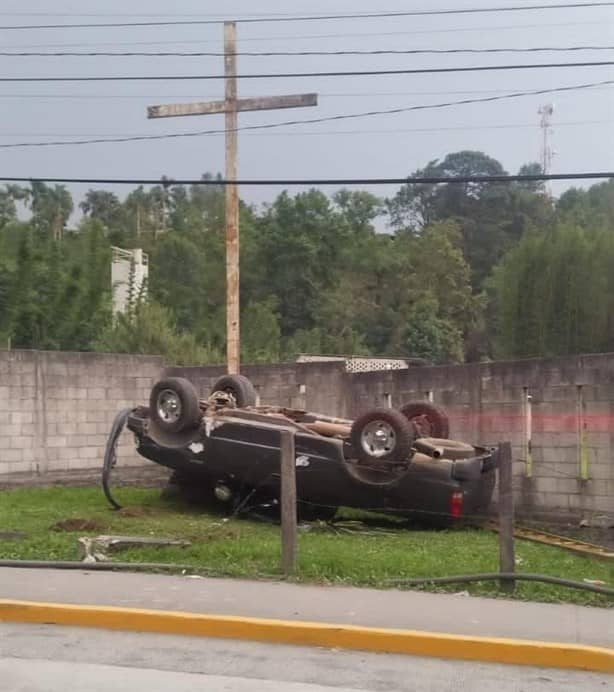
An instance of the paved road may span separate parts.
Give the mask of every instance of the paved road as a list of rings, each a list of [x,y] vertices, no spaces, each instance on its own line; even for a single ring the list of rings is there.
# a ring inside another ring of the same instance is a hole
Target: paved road
[[[3,692],[65,692],[72,689],[81,692],[197,692],[348,692],[356,691],[389,692],[558,692],[604,692],[610,688],[614,678],[599,674],[425,659],[403,656],[363,653],[197,638],[89,630],[42,625],[0,624],[0,687]]]
[[[206,579],[164,575],[0,568],[0,598],[80,604],[110,605],[228,615],[234,615],[420,630],[466,635],[490,636],[588,644],[614,648],[614,610],[566,605],[531,603],[507,600],[404,591],[312,586],[230,579]]]

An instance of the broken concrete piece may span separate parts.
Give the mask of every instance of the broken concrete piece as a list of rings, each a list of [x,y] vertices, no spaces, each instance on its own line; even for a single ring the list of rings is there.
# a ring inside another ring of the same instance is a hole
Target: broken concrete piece
[[[138,547],[187,547],[191,545],[191,542],[185,540],[177,539],[122,536],[102,535],[94,538],[84,537],[79,538],[78,543],[78,547],[79,559],[85,562],[104,561],[109,559],[106,553],[119,550]]]

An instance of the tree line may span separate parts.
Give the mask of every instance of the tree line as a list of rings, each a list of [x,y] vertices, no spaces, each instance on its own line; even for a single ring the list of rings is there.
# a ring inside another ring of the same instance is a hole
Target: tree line
[[[422,357],[438,363],[614,350],[614,326],[614,182],[602,183],[585,190],[572,188],[553,201],[540,183],[478,183],[458,184],[406,184],[387,200],[366,192],[343,189],[329,196],[316,189],[291,194],[286,191],[263,207],[240,203],[241,251],[242,359],[246,362],[272,362],[293,358],[301,352]],[[89,190],[80,204],[77,226],[68,226],[75,204],[65,186],[33,182],[29,188],[11,185],[0,188],[0,347],[159,353],[180,364],[223,362],[225,344],[225,270],[224,189],[209,176],[210,186],[178,186],[170,180],[147,190],[139,186],[123,199],[106,190]],[[111,247],[145,249],[150,258],[147,292],[134,296],[125,315],[112,315]],[[502,164],[482,152],[460,151],[431,162],[413,176],[505,175]],[[528,164],[519,173],[539,173],[539,164]]]

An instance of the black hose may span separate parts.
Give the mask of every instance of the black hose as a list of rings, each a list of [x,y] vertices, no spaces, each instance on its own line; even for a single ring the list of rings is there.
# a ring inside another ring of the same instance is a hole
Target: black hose
[[[102,474],[102,487],[105,496],[114,509],[121,509],[121,505],[114,498],[110,488],[111,473],[117,462],[117,446],[119,438],[124,428],[129,415],[135,409],[131,408],[127,408],[120,411],[115,417],[107,441],[105,449]]]
[[[388,580],[387,584],[402,586],[436,585],[466,583],[481,581],[488,581],[504,579],[540,582],[597,593],[605,596],[614,597],[614,589],[597,585],[589,584],[546,575],[526,573],[479,573],[472,575],[462,575],[451,577],[417,578]],[[0,567],[19,568],[81,570],[86,571],[147,571],[151,570],[203,572],[202,569],[187,565],[159,563],[103,562],[57,561],[31,560],[0,560]]]
[[[188,565],[157,563],[105,562],[58,561],[32,560],[0,560],[0,567],[19,568],[75,570],[94,571],[137,571],[146,570],[181,571],[185,570],[193,572],[202,570]]]
[[[458,584],[482,581],[490,581],[504,579],[540,582],[602,594],[614,598],[614,589],[607,587],[545,575],[526,573],[493,572],[495,573],[481,573],[470,575],[462,575],[447,577],[398,579],[388,580],[388,584],[402,586]]]
[[[70,561],[22,560],[12,560],[0,559],[0,568],[47,569],[91,571],[110,572],[114,571],[121,572],[168,572],[173,573],[178,572],[211,577],[221,577],[226,576],[230,577],[234,575],[222,573],[218,570],[209,570],[199,567],[182,564],[127,562],[94,562]],[[280,575],[265,573],[259,573],[252,578],[256,580],[278,580]]]

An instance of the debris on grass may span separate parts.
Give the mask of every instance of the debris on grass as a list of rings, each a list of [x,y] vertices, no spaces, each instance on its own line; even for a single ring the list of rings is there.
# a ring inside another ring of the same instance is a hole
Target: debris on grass
[[[123,536],[102,535],[94,538],[86,537],[79,538],[78,543],[78,549],[79,559],[86,562],[99,561],[105,561],[109,559],[107,553],[110,552],[134,548],[190,547],[193,544],[189,541],[181,539]]]

